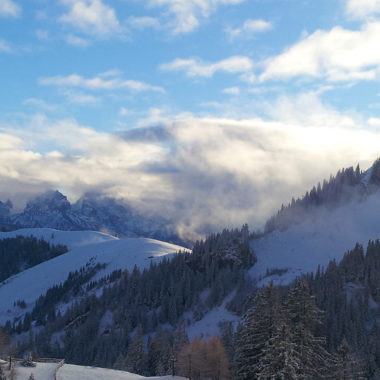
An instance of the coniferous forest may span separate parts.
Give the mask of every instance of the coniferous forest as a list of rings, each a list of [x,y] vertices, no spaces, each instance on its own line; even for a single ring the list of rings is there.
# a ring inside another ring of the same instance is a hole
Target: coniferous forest
[[[273,269],[255,282],[249,272],[257,260],[250,241],[263,235],[257,232],[250,233],[247,224],[240,229],[224,230],[195,243],[192,252],[183,251],[157,262],[151,261],[149,268],[141,269],[136,266],[130,271],[116,270],[104,277],[96,276],[107,264],[91,263],[70,273],[65,281],[50,288],[38,298],[32,309],[5,323],[2,328],[1,351],[21,355],[31,352],[34,356],[64,358],[69,363],[119,369],[147,376],[177,374],[193,379],[380,379],[380,240],[369,241],[366,247],[358,244],[345,254],[339,262],[335,260],[311,273],[302,276],[287,286],[277,286],[268,278],[275,274],[281,276],[287,269]],[[301,223],[307,216],[307,211],[322,205],[330,209],[348,201],[354,196],[364,196],[377,190],[376,163],[368,182],[375,187],[357,188],[363,181],[364,175],[358,167],[339,171],[336,176],[280,210],[266,225],[267,230],[285,230],[293,223]],[[18,236],[0,240],[0,279],[5,280],[21,271],[67,252],[67,247],[60,245],[53,246],[40,239]],[[190,326],[204,317],[211,309],[223,305],[225,310],[237,316],[241,323],[222,322],[219,326],[220,336],[190,339],[187,332]],[[15,306],[21,310],[26,308],[25,300],[15,299]]]
[[[90,280],[99,267],[88,267],[71,274],[64,283],[48,290],[37,302],[31,313],[26,313],[23,320],[8,321],[3,328],[3,334],[28,337],[16,347],[18,352],[33,352],[36,356],[63,357],[70,363],[115,368],[150,376],[177,373],[196,379],[205,379],[217,372],[220,379],[379,379],[380,363],[379,291],[380,271],[380,241],[370,241],[366,249],[358,244],[338,263],[332,260],[326,268],[318,268],[315,274],[305,275],[290,286],[276,286],[271,282],[258,290],[247,274],[247,268],[254,265],[255,257],[248,244],[250,235],[245,225],[241,230],[227,230],[196,243],[192,254],[183,252],[141,271],[136,266],[132,272],[116,271],[107,277],[94,281]],[[227,322],[221,326],[222,336],[210,339],[189,341],[186,331],[190,318],[200,319],[213,307],[219,305],[231,291],[235,294],[227,305],[227,309],[243,317],[237,329]],[[56,306],[61,302],[69,301],[73,296],[76,300],[64,312]]]

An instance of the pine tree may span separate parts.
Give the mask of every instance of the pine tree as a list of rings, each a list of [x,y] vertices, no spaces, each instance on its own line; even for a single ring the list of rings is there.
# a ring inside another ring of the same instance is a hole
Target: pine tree
[[[254,300],[254,307],[249,310],[246,314],[237,336],[237,349],[235,363],[237,371],[236,376],[238,380],[251,380],[255,378],[260,369],[260,361],[262,358],[264,349],[268,341],[274,338],[277,333],[277,327],[280,317],[279,296],[278,289],[271,283],[257,294]]]
[[[292,340],[292,335],[290,329],[284,322],[280,322],[276,334],[268,341],[263,350],[260,360],[259,369],[257,375],[258,379],[294,380],[306,378],[298,373],[302,364],[294,342]]]
[[[143,333],[141,325],[139,325],[135,334],[128,349],[127,354],[125,360],[125,366],[127,371],[130,372],[140,374],[142,375],[145,374],[146,370],[147,363],[145,350],[144,348]]]
[[[286,309],[289,320],[289,324],[292,334],[292,342],[294,343],[301,365],[298,371],[298,375],[306,378],[321,379],[325,377],[325,373],[331,366],[331,355],[327,352],[323,346],[326,341],[321,337],[314,336],[314,332],[317,325],[321,324],[322,313],[316,305],[315,298],[311,295],[308,287],[305,281],[301,280],[297,280],[294,288],[290,291],[286,305]]]

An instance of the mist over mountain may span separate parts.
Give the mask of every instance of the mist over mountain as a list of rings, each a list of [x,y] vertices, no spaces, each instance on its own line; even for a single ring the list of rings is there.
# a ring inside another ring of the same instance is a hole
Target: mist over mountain
[[[380,159],[377,159],[369,169],[365,171],[361,171],[358,164],[355,169],[352,167],[340,169],[335,176],[331,175],[329,181],[325,180],[305,193],[303,197],[295,199],[293,197],[291,201],[287,206],[282,205],[279,211],[267,221],[264,228],[264,232],[267,233],[277,230],[285,230],[294,224],[298,224],[313,216],[315,210],[320,209],[334,210],[351,202],[360,202],[365,201],[367,197],[375,193],[379,190],[380,180]]]
[[[10,215],[11,202],[0,203],[0,221],[18,228],[32,228],[45,227],[68,231],[85,230],[99,231],[124,237],[135,237],[140,236],[154,238],[170,242],[183,242],[178,235],[172,222],[161,216],[147,216],[132,208],[122,201],[92,193],[87,193],[73,204],[68,201],[67,197],[58,191],[47,191],[28,203],[22,212]]]
[[[50,191],[29,202],[21,213],[10,215],[10,202],[2,203],[3,221],[30,228],[3,233],[1,243],[6,249],[7,239],[17,239],[12,243],[22,246],[26,240],[17,235],[41,237],[51,244],[64,244],[68,251],[23,270],[22,262],[2,284],[0,314],[5,331],[13,336],[23,353],[33,347],[42,355],[67,358],[70,363],[103,366],[149,375],[170,373],[170,354],[179,359],[188,339],[202,338],[205,343],[215,334],[221,337],[234,373],[238,378],[242,341],[239,334],[247,328],[247,313],[252,313],[253,298],[274,291],[280,293],[270,302],[286,316],[286,297],[292,297],[294,282],[299,278],[312,289],[312,294],[302,284],[303,292],[325,312],[318,332],[326,337],[326,362],[322,364],[323,370],[333,374],[336,369],[329,358],[335,357],[344,339],[359,359],[366,378],[375,380],[380,370],[380,361],[366,347],[375,352],[379,343],[377,321],[380,317],[380,303],[376,285],[380,279],[380,228],[380,159],[363,173],[359,166],[343,169],[280,209],[265,225],[262,231],[249,232],[247,224],[240,229],[225,229],[195,243],[191,253],[182,247],[147,239],[133,239],[148,233],[168,239],[168,225],[175,232],[175,226],[163,218],[148,218],[121,201],[95,194],[87,194],[72,205],[59,191]],[[134,367],[136,336],[140,341],[138,358],[146,358]],[[86,231],[87,229],[111,232],[121,237]],[[292,323],[279,318],[278,323]],[[277,339],[294,339],[281,335]],[[148,345],[140,343],[149,338]],[[178,347],[177,339],[183,339]]]

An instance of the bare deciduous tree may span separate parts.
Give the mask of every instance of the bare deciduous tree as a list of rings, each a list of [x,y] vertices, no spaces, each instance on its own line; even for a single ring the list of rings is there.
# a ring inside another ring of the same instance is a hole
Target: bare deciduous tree
[[[191,380],[201,380],[205,379],[218,380],[226,380],[230,379],[230,374],[228,369],[229,365],[226,352],[221,341],[217,336],[214,336],[205,342],[198,338],[183,347],[178,357],[177,368],[179,374],[183,376],[187,377]]]

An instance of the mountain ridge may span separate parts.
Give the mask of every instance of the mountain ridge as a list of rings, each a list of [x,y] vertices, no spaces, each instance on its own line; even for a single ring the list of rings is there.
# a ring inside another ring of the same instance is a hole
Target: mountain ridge
[[[49,190],[28,202],[21,212],[11,215],[12,202],[0,202],[0,222],[6,229],[27,228],[50,228],[69,231],[82,230],[90,230],[103,232],[117,236],[126,237],[147,237],[183,245],[187,243],[179,237],[172,222],[159,215],[147,216],[137,211],[123,201],[93,193],[87,193],[73,204],[68,201],[67,197],[57,190]]]

